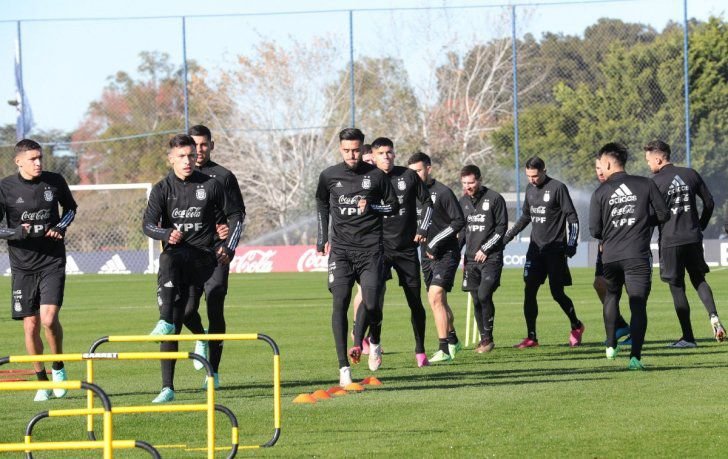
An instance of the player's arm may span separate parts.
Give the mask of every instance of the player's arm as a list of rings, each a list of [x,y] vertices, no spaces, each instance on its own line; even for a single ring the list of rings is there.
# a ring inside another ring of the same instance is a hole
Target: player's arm
[[[599,196],[599,189],[592,194],[590,203],[589,220],[589,229],[592,237],[598,240],[603,240],[603,230],[602,211]]]
[[[425,241],[427,231],[432,221],[433,205],[429,191],[424,183],[419,177],[417,173],[413,173],[414,178],[416,198],[419,203],[421,208],[420,221],[416,233],[415,242]]]
[[[503,244],[507,244],[519,234],[522,230],[526,228],[531,221],[530,206],[528,202],[528,198],[527,193],[522,206],[522,212],[520,218],[516,222],[513,227],[506,231],[503,241]]]
[[[670,212],[657,186],[653,180],[648,179],[649,187],[649,201],[651,206],[654,211],[654,215],[650,215],[650,223],[653,227],[666,222],[670,219]]]
[[[399,202],[395,191],[386,175],[382,173],[380,175],[379,185],[382,195],[381,203],[368,203],[368,206],[374,211],[384,215],[391,215],[397,213],[399,209]]]
[[[173,232],[180,233],[172,228],[161,228],[158,223],[162,220],[163,213],[166,206],[166,199],[159,186],[155,186],[152,190],[143,216],[142,229],[145,235],[153,239],[168,242],[172,244],[178,242],[176,236],[172,236]]]
[[[450,191],[441,195],[443,208],[450,219],[450,224],[434,236],[428,242],[426,246],[426,253],[437,258],[440,253],[440,249],[442,246],[442,241],[453,235],[461,231],[465,225],[465,221],[462,210],[458,201],[452,191]]]
[[[579,226],[578,215],[566,186],[561,186],[559,189],[561,210],[564,212],[566,218],[567,232],[567,244],[565,250],[567,256],[572,257],[576,252],[578,242]]]
[[[316,251],[321,255],[327,255],[329,251],[328,237],[330,204],[330,192],[327,185],[327,181],[323,172],[320,175],[318,184],[315,196],[317,212],[317,236]]]
[[[216,205],[223,210],[229,230],[228,235],[224,243],[218,250],[218,260],[223,263],[228,263],[233,257],[241,236],[243,228],[244,208],[242,208],[242,201],[231,195],[221,186],[215,186],[216,192]],[[219,182],[212,182],[217,185]]]
[[[699,180],[699,184],[696,191],[696,195],[700,197],[703,203],[703,208],[699,219],[699,223],[701,230],[705,230],[709,222],[715,207],[715,203],[713,197],[708,188],[700,176],[698,176]]]
[[[459,232],[457,237],[458,241],[458,248],[461,253],[463,248],[467,245],[467,227],[465,229]],[[458,201],[460,207],[466,221],[469,216],[465,215],[466,201],[464,200],[470,199],[466,196],[462,196]]]
[[[62,213],[59,222],[52,228],[47,231],[45,236],[58,240],[63,239],[67,228],[72,223],[75,218],[77,208],[77,204],[74,199],[66,181],[61,177],[59,185],[59,194],[58,201],[62,209]]]
[[[0,228],[0,239],[15,240],[25,239],[29,235],[30,224],[22,224],[15,228]],[[5,216],[6,211],[4,203],[6,201],[4,193],[0,192],[0,223]]]
[[[507,227],[508,219],[506,202],[502,196],[499,196],[499,198],[495,200],[493,211],[495,226],[492,236],[485,241],[480,250],[487,256],[496,251],[502,249],[502,243]]]

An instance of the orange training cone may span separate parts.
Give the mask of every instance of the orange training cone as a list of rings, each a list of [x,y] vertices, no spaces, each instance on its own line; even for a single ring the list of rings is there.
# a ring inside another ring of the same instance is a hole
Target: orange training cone
[[[350,391],[360,392],[365,390],[365,389],[361,384],[357,383],[351,383],[344,388],[347,392]]]
[[[339,386],[334,386],[330,388],[326,391],[333,397],[337,397],[340,396],[347,395],[347,393],[345,389]]]
[[[327,391],[323,390],[317,390],[311,394],[315,399],[319,400],[328,399],[332,398],[332,397]]]
[[[316,398],[309,394],[304,393],[297,396],[293,401],[293,403],[300,404],[314,404],[317,402]]]
[[[379,386],[384,384],[377,378],[378,377],[373,376],[364,379],[361,383],[361,384],[366,385]]]

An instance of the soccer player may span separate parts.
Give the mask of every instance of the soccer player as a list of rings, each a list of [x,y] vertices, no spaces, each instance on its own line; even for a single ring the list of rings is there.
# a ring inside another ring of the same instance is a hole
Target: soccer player
[[[682,331],[682,337],[667,347],[676,348],[693,348],[697,346],[693,333],[690,316],[690,308],[686,294],[685,277],[686,269],[694,287],[708,314],[715,339],[720,342],[726,338],[726,332],[719,319],[712,291],[704,277],[710,270],[705,262],[702,243],[702,232],[707,227],[714,208],[714,200],[702,177],[693,169],[675,166],[670,160],[671,150],[669,145],[659,140],[655,140],[644,146],[646,162],[651,171],[655,174],[653,179],[671,213],[671,218],[659,227],[660,278],[668,284]],[[702,211],[699,217],[696,201],[696,196],[702,200]]]
[[[381,353],[380,340],[382,315],[380,297],[383,280],[382,239],[382,216],[398,211],[397,197],[386,175],[375,167],[361,161],[361,146],[364,141],[364,134],[357,128],[348,128],[341,131],[339,149],[343,161],[321,172],[316,192],[317,213],[318,219],[317,252],[320,256],[328,255],[328,286],[333,298],[332,327],[339,365],[339,384],[344,387],[352,382],[348,356],[356,364],[360,360],[363,335],[365,328],[370,327],[370,361],[377,361],[381,365]],[[353,345],[347,357],[347,312],[351,299],[351,291],[356,279],[360,282],[365,310],[363,320],[357,321]],[[332,228],[329,234],[329,220]]]
[[[508,225],[508,217],[506,203],[501,195],[483,185],[480,170],[476,165],[467,165],[460,171],[461,183],[464,194],[459,200],[466,222],[464,237],[461,241],[465,247],[465,262],[462,289],[472,296],[476,320],[481,339],[474,352],[481,353],[491,352],[494,347],[493,331],[495,312],[495,307],[492,296],[499,286],[503,263],[503,238]]]
[[[595,270],[595,276],[593,286],[599,298],[601,304],[604,305],[606,294],[606,279],[604,278],[604,274],[602,256],[602,247],[600,242],[598,249]],[[629,335],[629,326],[621,314],[618,307],[617,312],[616,335],[617,339]],[[602,171],[599,159],[596,159],[595,167],[597,178],[602,184],[606,179]],[[627,337],[621,344],[626,345],[631,344],[631,340]]]
[[[650,245],[652,227],[665,222],[671,217],[655,183],[648,178],[626,174],[624,169],[628,156],[628,149],[620,143],[608,143],[599,150],[598,155],[602,171],[606,179],[591,196],[589,224],[591,236],[602,241],[604,272],[607,283],[607,293],[604,304],[604,319],[607,336],[606,355],[607,359],[615,359],[618,350],[615,330],[619,297],[624,286],[628,295],[631,314],[630,326],[632,343],[628,370],[644,370],[641,360],[641,353],[647,326],[646,304],[651,288],[652,265]]]
[[[25,346],[29,355],[42,355],[44,348],[40,333],[41,325],[52,354],[63,354],[63,329],[58,316],[64,299],[66,255],[64,240],[66,230],[74,219],[77,207],[66,181],[60,174],[44,171],[42,165],[43,156],[41,144],[29,139],[23,139],[16,144],[14,160],[19,172],[0,180],[0,222],[5,216],[7,228],[0,229],[0,238],[7,239],[12,281],[12,319],[23,321]],[[52,381],[63,381],[67,379],[63,361],[54,361],[52,365]],[[38,381],[48,381],[46,371],[42,362],[33,362]],[[37,390],[34,401],[47,401],[51,395],[51,390]],[[53,396],[62,397],[68,392],[64,389],[53,389]],[[59,204],[62,210],[59,214]]]
[[[525,168],[529,183],[526,189],[521,218],[505,233],[504,244],[508,243],[531,222],[532,230],[524,268],[525,291],[524,296],[524,312],[527,329],[527,337],[514,347],[522,349],[539,346],[536,331],[536,322],[538,314],[537,292],[548,276],[551,295],[568,317],[571,327],[568,344],[573,347],[580,345],[585,327],[576,314],[573,302],[564,292],[564,287],[572,284],[567,258],[573,256],[576,252],[579,229],[578,217],[566,185],[548,176],[544,161],[535,155],[526,161]]]
[[[463,214],[457,199],[451,189],[431,177],[432,166],[430,157],[426,153],[419,152],[412,155],[408,161],[408,167],[414,170],[429,189],[432,202],[432,218],[424,243],[420,246],[422,269],[428,295],[428,299],[435,321],[439,342],[439,350],[428,360],[433,363],[451,361],[462,348],[456,333],[453,314],[447,300],[447,293],[451,291],[460,259],[459,243],[456,236],[465,225]],[[424,211],[420,209],[420,219],[425,217]]]
[[[409,168],[394,165],[395,155],[393,142],[387,138],[381,137],[374,140],[371,145],[373,158],[377,167],[388,176],[399,202],[399,212],[385,216],[383,224],[384,259],[385,281],[391,278],[391,269],[395,268],[411,313],[411,323],[415,340],[415,358],[418,368],[429,365],[425,352],[424,341],[426,322],[426,315],[421,298],[421,288],[420,265],[417,249],[420,240],[424,239],[430,220],[432,203],[429,192],[417,174]],[[423,216],[418,224],[417,211],[418,205],[422,210]],[[381,294],[383,299],[386,288],[385,282]],[[375,355],[373,351],[370,355],[370,360]]]
[[[197,309],[206,282],[212,275],[218,263],[229,263],[238,242],[233,230],[223,244],[215,244],[216,224],[220,215],[224,215],[230,228],[238,228],[242,218],[239,205],[227,199],[225,191],[219,181],[194,169],[196,158],[196,144],[193,138],[185,134],[179,134],[170,139],[168,157],[172,169],[167,177],[153,186],[143,220],[143,231],[150,238],[163,241],[163,250],[159,259],[159,279],[160,319],[151,334],[156,335],[179,334],[184,320]],[[162,390],[152,403],[162,403],[174,400],[174,360],[163,360],[161,364],[162,370]],[[178,341],[161,342],[160,351],[178,351]]]
[[[222,245],[228,237],[239,242],[245,217],[245,205],[236,177],[231,171],[211,160],[211,154],[215,146],[210,129],[203,125],[195,125],[189,129],[188,134],[194,139],[196,146],[196,156],[195,167],[201,172],[217,180],[222,186],[230,205],[236,208],[241,216],[236,228],[228,228],[224,214],[218,215],[217,227],[218,233],[215,244],[216,248]],[[225,333],[226,327],[224,315],[224,303],[228,288],[229,271],[230,267],[229,263],[217,263],[212,275],[204,284],[204,291],[207,308],[208,326],[208,332],[212,334]],[[219,368],[223,347],[223,341],[210,341],[209,346],[209,360],[213,368],[215,386],[219,388]],[[185,324],[194,334],[205,334],[199,313],[195,311],[185,317]],[[197,341],[195,347],[195,353],[208,359],[208,341]],[[195,360],[194,365],[197,370],[202,369],[203,365]]]

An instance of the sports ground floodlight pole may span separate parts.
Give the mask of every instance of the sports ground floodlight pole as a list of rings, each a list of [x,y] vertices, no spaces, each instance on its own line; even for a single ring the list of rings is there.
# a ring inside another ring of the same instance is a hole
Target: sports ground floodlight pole
[[[354,46],[353,11],[349,9],[349,36],[350,44],[349,42],[350,65],[350,102],[351,106],[350,113],[350,118],[351,128],[356,127],[355,102],[355,79],[354,56]]]
[[[684,0],[683,5],[683,23],[684,27],[683,46],[683,63],[684,85],[685,128],[686,162],[687,167],[691,167],[691,145],[690,114],[689,88],[690,84],[689,75],[689,31],[688,14],[687,10],[688,6],[688,0]]]
[[[188,86],[188,67],[186,43],[187,42],[186,33],[186,18],[184,15],[181,19],[182,29],[182,37],[183,71],[183,83],[184,105],[184,110],[185,132],[189,132],[189,109]]]
[[[516,31],[516,7],[514,4],[511,8],[512,14],[511,18],[512,38],[512,57],[513,91],[513,114],[514,136],[515,171],[516,201],[516,220],[520,217],[521,213],[520,186],[520,178],[519,137],[518,114],[518,85]]]

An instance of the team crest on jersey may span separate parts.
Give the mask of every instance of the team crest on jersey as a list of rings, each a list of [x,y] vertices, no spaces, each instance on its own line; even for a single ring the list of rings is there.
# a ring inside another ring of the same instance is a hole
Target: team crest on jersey
[[[47,202],[51,202],[53,199],[53,191],[49,189],[46,189],[44,192],[44,198]]]
[[[406,188],[406,184],[404,180],[400,179],[398,182],[398,189],[404,191]]]
[[[371,181],[369,176],[365,176],[362,181],[362,183],[361,185],[363,189],[370,189],[371,187]]]
[[[545,191],[543,199],[545,203],[550,201],[550,191],[546,190],[548,191]]]
[[[434,205],[436,201],[437,195],[436,193],[431,193],[431,200],[433,204]]]
[[[482,208],[485,211],[489,210],[490,206],[489,200],[487,199],[483,201]]]
[[[197,188],[196,191],[195,195],[198,200],[204,200],[206,197],[206,190],[203,188]]]

